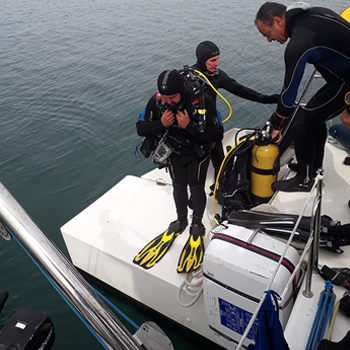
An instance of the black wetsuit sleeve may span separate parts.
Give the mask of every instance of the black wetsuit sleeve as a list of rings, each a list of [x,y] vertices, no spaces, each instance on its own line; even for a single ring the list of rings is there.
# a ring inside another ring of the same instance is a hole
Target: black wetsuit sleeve
[[[233,94],[237,96],[248,100],[257,102],[262,103],[278,103],[279,95],[264,95],[239,83],[234,79],[229,77],[226,73],[220,70],[217,77],[217,81],[215,82],[216,88],[222,88]]]
[[[201,140],[209,142],[218,142],[222,140],[223,136],[223,127],[220,123],[215,106],[211,99],[207,97],[206,100],[206,126],[204,132],[199,132],[197,127],[196,127],[194,122],[191,120],[185,130],[195,137]]]
[[[155,99],[152,97],[148,102],[145,108],[141,113],[139,119],[136,124],[137,134],[142,137],[151,136],[157,135],[159,133],[165,131],[165,128],[158,117],[157,108],[156,109]]]

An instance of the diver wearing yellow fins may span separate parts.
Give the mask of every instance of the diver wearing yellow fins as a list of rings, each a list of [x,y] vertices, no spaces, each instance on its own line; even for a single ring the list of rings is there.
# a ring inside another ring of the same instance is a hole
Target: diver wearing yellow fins
[[[205,234],[205,229],[202,220],[206,204],[205,182],[210,159],[210,152],[215,143],[221,141],[223,137],[223,128],[219,121],[215,106],[210,98],[206,97],[200,86],[196,89],[189,89],[184,79],[185,75],[175,70],[166,70],[160,74],[157,81],[158,92],[150,98],[136,125],[138,135],[145,138],[139,150],[147,157],[152,154],[152,160],[159,168],[168,167],[173,184],[173,196],[177,213],[177,220],[170,223],[168,229],[148,243],[136,256],[132,262],[146,269],[153,267],[165,254],[169,249],[177,236],[183,232],[188,224],[188,185],[191,193],[193,208],[193,217],[190,229],[190,235],[180,255],[177,268],[177,273],[186,273],[198,268],[203,261],[204,249],[203,238]]]

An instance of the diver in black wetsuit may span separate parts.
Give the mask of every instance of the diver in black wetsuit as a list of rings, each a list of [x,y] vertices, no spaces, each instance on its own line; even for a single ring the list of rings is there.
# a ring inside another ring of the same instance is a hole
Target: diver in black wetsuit
[[[196,64],[190,67],[203,73],[214,87],[217,90],[221,88],[239,97],[256,102],[267,104],[277,103],[280,95],[265,95],[242,85],[235,80],[229,77],[225,72],[220,69],[218,69],[220,52],[218,47],[212,41],[204,41],[198,45],[196,52],[197,60]],[[215,177],[216,177],[224,157],[223,147],[221,141],[214,146],[211,152],[211,157],[215,172]],[[211,98],[216,106],[216,92],[211,87],[207,85],[206,92]]]
[[[300,108],[296,114],[290,128],[295,147],[297,162],[297,173],[295,177],[284,181],[278,181],[273,184],[274,188],[285,192],[302,191],[310,191],[317,170],[323,166],[324,150],[327,134],[326,121],[331,119],[340,114],[345,108],[344,94],[350,89],[350,24],[339,15],[330,9],[319,7],[312,7],[308,4],[299,2],[287,7],[278,3],[268,2],[262,5],[256,16],[255,23],[259,31],[269,42],[276,41],[283,44],[290,39],[285,51],[285,75],[283,87],[277,109],[270,118],[273,128],[272,137],[278,136],[294,108],[298,88],[307,62],[313,65],[327,82],[307,103],[306,106]]]
[[[165,253],[170,247],[173,241],[180,233],[184,231],[188,223],[188,185],[190,188],[193,207],[193,218],[190,230],[190,236],[180,256],[177,271],[179,273],[188,272],[199,267],[203,259],[204,248],[203,239],[205,229],[202,220],[206,204],[205,181],[210,159],[210,153],[213,143],[222,141],[223,133],[223,128],[219,121],[216,109],[211,99],[203,94],[193,100],[192,92],[186,89],[180,73],[174,70],[167,70],[160,74],[157,81],[158,91],[148,102],[146,107],[142,112],[136,125],[138,136],[155,138],[157,145],[162,138],[166,136],[166,143],[172,151],[169,157],[169,170],[173,184],[173,196],[177,212],[177,220],[171,223],[168,229],[149,244],[139,253],[134,262],[145,268],[152,267]],[[205,125],[198,123],[198,114],[205,108]],[[205,105],[200,103],[202,97]],[[161,248],[154,249],[156,245]]]

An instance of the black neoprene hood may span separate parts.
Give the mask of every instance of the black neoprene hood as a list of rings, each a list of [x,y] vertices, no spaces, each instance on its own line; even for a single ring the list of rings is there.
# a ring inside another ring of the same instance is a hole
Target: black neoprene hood
[[[209,41],[204,41],[197,46],[196,53],[197,59],[203,71],[207,70],[206,69],[206,61],[211,58],[220,55],[220,51],[219,49],[213,42]]]
[[[165,95],[173,95],[179,92],[182,96],[184,92],[184,84],[182,79],[180,73],[175,70],[166,70],[161,73],[158,78],[157,83],[158,90],[160,94]]]

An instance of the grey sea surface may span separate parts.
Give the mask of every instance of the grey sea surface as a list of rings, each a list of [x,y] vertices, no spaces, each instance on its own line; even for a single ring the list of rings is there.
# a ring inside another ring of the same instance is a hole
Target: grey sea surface
[[[284,72],[283,57],[284,47],[277,43],[268,43],[257,30],[254,24],[255,14],[264,1],[212,0],[191,1],[179,0],[130,1],[122,0],[0,0],[0,117],[0,180],[51,240],[68,256],[67,251],[59,228],[98,198],[128,174],[141,175],[154,167],[148,159],[136,160],[133,150],[140,140],[136,133],[135,124],[141,111],[155,90],[157,76],[165,69],[179,68],[195,63],[195,49],[199,42],[206,40],[214,41],[221,49],[220,68],[242,84],[266,94],[280,93]],[[0,328],[18,308],[29,307],[43,311],[53,319],[57,335],[54,350],[84,349],[89,350],[102,348],[14,239],[9,242],[0,239],[0,290],[9,290],[10,296],[0,317]],[[254,103],[220,91],[232,106],[233,115],[225,125],[225,130],[234,127],[262,127],[274,110],[274,106]],[[149,315],[124,299],[111,297],[111,301],[139,325],[149,319]],[[165,325],[176,349],[199,349],[195,342],[185,340],[183,335]],[[343,1],[333,0],[331,8],[340,13],[350,4]],[[228,108],[222,101],[218,106],[223,117],[228,116]],[[329,6],[329,0],[312,1],[312,6]],[[312,70],[308,69],[305,73],[304,82]]]

